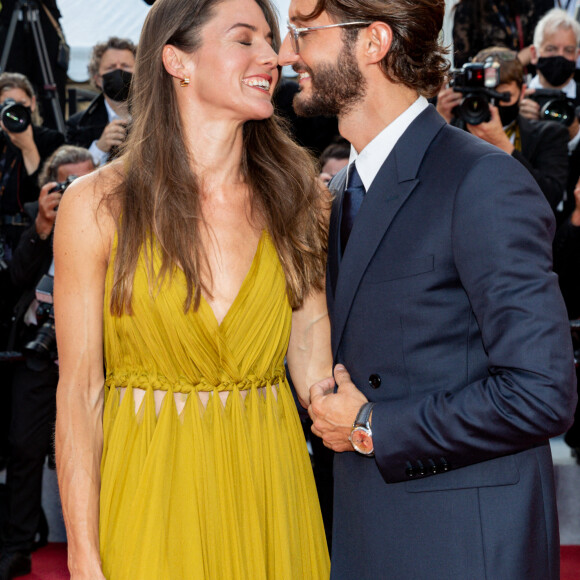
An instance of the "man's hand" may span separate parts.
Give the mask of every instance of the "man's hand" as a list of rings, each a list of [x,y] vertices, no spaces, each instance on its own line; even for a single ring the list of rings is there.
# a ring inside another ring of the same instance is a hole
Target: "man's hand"
[[[368,401],[364,395],[352,382],[349,374],[343,365],[336,365],[334,372],[335,380],[328,378],[313,385],[310,389],[310,404],[308,411],[313,422],[312,431],[317,436],[322,438],[325,446],[337,452],[353,451],[353,447],[349,440],[349,436],[354,422],[361,406]],[[337,392],[332,392],[336,380]]]
[[[524,93],[524,98],[520,101],[519,106],[519,114],[528,119],[533,120],[539,120],[540,116],[540,105],[533,99],[529,98],[535,91],[535,89],[527,89]]]
[[[56,218],[58,205],[62,196],[61,192],[50,192],[58,184],[55,182],[49,182],[42,187],[38,200],[39,208],[38,214],[35,221],[36,230],[40,238],[44,240],[51,234]]]
[[[127,122],[123,120],[117,119],[110,122],[105,128],[101,136],[96,144],[100,150],[106,153],[110,152],[111,148],[122,144],[126,138],[127,130]]]
[[[450,88],[443,88],[437,96],[437,104],[436,109],[449,124],[453,118],[453,110],[456,106],[460,105],[463,98],[462,94]]]
[[[489,107],[491,115],[491,119],[487,122],[475,125],[466,124],[469,132],[476,136],[501,149],[511,155],[514,149],[514,146],[504,131],[500,117],[498,108],[490,104]]]

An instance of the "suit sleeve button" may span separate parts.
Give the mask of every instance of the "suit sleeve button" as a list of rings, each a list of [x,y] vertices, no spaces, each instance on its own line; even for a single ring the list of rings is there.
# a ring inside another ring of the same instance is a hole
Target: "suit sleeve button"
[[[380,375],[376,374],[371,374],[369,377],[369,384],[373,389],[377,389],[380,387],[381,383],[381,379]]]

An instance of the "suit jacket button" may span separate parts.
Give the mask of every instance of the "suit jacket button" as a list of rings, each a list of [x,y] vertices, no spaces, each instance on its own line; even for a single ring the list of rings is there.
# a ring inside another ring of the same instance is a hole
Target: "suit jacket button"
[[[369,382],[370,386],[374,389],[378,389],[380,387],[381,383],[381,379],[380,375],[376,374],[371,374],[369,377]]]

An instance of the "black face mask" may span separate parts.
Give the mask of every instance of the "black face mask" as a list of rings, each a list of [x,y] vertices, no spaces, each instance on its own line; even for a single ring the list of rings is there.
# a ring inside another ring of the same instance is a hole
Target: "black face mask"
[[[556,56],[552,57],[541,57],[538,59],[537,68],[547,80],[549,84],[555,87],[558,87],[562,85],[574,74],[576,66],[575,61],[569,60],[562,56]]]
[[[129,95],[129,90],[132,77],[132,73],[121,69],[116,69],[103,75],[102,76],[102,88],[105,95],[111,99],[118,102],[123,102],[127,100]]]
[[[499,106],[498,109],[501,121],[503,127],[510,125],[517,117],[519,113],[519,99],[514,104],[505,106]]]

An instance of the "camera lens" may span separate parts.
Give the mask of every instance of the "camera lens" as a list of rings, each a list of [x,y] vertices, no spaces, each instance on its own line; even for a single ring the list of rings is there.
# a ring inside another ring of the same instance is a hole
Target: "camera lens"
[[[476,125],[489,121],[491,117],[487,98],[481,94],[467,94],[460,105],[460,116],[467,124]]]
[[[13,102],[5,102],[1,110],[0,117],[5,128],[8,132],[15,133],[20,133],[25,131],[31,123],[31,115],[28,107],[12,101]]]
[[[41,326],[35,339],[25,345],[25,352],[30,356],[42,359],[52,359],[56,350],[56,337],[54,324],[54,320],[49,320]]]
[[[570,126],[574,120],[575,116],[574,108],[565,100],[561,99],[557,99],[546,102],[542,107],[540,113],[540,117],[542,120],[546,120],[558,122],[566,126]]]

